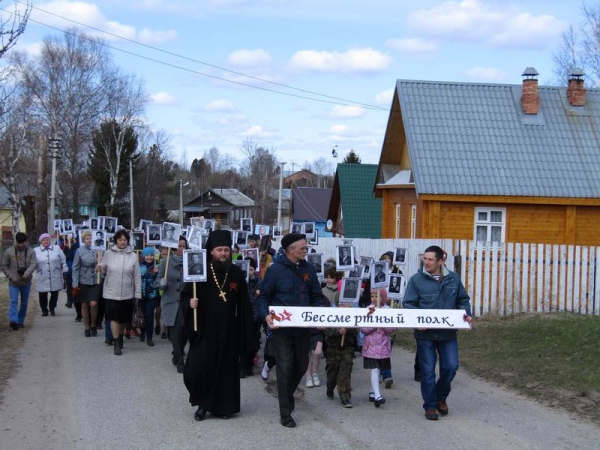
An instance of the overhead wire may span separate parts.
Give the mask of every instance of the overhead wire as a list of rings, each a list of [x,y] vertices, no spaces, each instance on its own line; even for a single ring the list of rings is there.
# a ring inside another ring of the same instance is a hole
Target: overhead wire
[[[229,73],[264,83],[324,98],[322,99],[290,93],[242,82],[210,74],[163,61],[113,46],[103,42],[98,42],[107,48],[159,64],[226,82],[278,94],[314,101],[343,106],[354,106],[369,110],[382,111],[388,111],[388,109],[379,106],[367,104],[291,86],[225,68],[143,43],[60,15],[31,5],[33,9],[44,13],[99,32],[113,37],[148,49]],[[46,27],[92,41],[86,37],[31,18],[27,20]],[[25,5],[23,1],[15,0],[15,2]],[[0,7],[1,11],[12,13]]]

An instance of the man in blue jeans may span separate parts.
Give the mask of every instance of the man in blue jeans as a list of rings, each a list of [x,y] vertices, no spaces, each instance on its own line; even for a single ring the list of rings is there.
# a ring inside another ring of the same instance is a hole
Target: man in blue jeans
[[[36,260],[34,251],[29,247],[26,233],[18,232],[15,237],[16,244],[5,251],[3,258],[1,268],[6,277],[9,279],[9,293],[10,297],[9,316],[9,326],[15,331],[24,326],[28,305],[29,296],[31,285],[32,275],[36,268]],[[21,301],[19,307],[19,294]]]
[[[450,329],[433,329],[419,328],[414,331],[417,347],[421,376],[421,391],[424,402],[425,416],[427,420],[438,420],[438,413],[445,417],[449,411],[446,401],[451,389],[451,383],[454,378],[459,367],[457,335],[457,331]],[[450,271],[445,267],[444,250],[437,246],[430,246],[425,250],[423,258],[423,268],[411,277],[407,285],[403,302],[403,307],[407,309],[460,309],[465,310],[464,320],[471,324],[471,318],[470,299],[462,283],[456,274]],[[437,382],[435,370],[437,354],[440,360],[440,373]]]

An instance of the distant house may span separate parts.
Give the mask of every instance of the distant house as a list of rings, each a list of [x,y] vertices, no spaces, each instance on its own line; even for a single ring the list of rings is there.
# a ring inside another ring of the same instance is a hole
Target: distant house
[[[338,164],[327,217],[333,222],[331,230],[335,236],[350,238],[371,238],[375,239],[381,237],[381,220],[382,216],[381,199],[374,197],[373,188],[376,178],[378,166],[374,164]]]
[[[377,197],[382,199],[381,238],[445,238],[501,242],[532,242],[558,244],[599,245],[600,191],[600,89],[585,89],[581,71],[573,69],[567,87],[538,86],[536,69],[527,68],[522,85],[398,80],[395,91],[374,186]]]
[[[237,189],[225,188],[223,189],[209,189],[201,195],[190,201],[184,205],[183,210],[184,220],[193,217],[203,216],[207,219],[215,219],[216,223],[219,228],[230,228],[235,229],[239,228],[239,219],[245,217],[252,217],[252,212],[254,208],[254,201]]]
[[[332,193],[332,188],[327,189],[306,187],[296,187],[292,189],[292,222],[314,222],[319,237],[327,236],[331,236],[331,232],[325,231],[330,201]]]
[[[14,244],[12,217],[13,208],[9,200],[9,192],[4,186],[0,185],[0,224],[2,235],[1,237],[3,246]],[[19,227],[21,231],[25,232],[26,230],[24,217],[22,213],[19,222]]]

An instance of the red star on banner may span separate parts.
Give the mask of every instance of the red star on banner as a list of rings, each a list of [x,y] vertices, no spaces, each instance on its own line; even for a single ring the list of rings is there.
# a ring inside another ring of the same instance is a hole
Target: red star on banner
[[[291,321],[291,318],[292,314],[288,312],[284,309],[283,313],[281,314],[282,320],[283,321],[288,320],[286,321]]]

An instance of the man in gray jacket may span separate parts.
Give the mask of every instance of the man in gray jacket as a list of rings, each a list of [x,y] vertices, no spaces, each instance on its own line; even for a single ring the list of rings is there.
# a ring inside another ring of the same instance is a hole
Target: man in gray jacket
[[[24,323],[26,316],[33,272],[35,271],[36,265],[36,260],[34,251],[30,249],[27,240],[27,235],[19,231],[16,235],[16,241],[15,245],[6,250],[3,257],[1,268],[6,277],[9,279],[9,293],[10,297],[9,316],[9,325],[14,331],[24,327]],[[21,299],[19,307],[19,294]]]
[[[425,416],[427,420],[438,420],[438,412],[443,416],[447,415],[449,411],[446,401],[451,389],[451,383],[459,367],[457,335],[457,331],[452,329],[432,329],[420,328],[414,330],[421,375],[421,391],[424,402]],[[406,288],[403,304],[404,309],[465,309],[464,321],[471,323],[471,313],[469,297],[462,283],[456,274],[446,268],[444,262],[444,251],[438,246],[430,246],[425,251],[423,258],[424,267],[411,277]],[[435,370],[437,354],[440,360],[440,374],[437,383]]]

